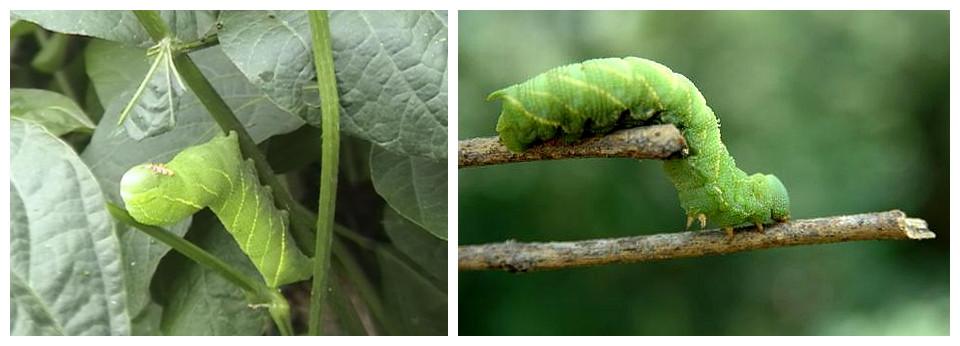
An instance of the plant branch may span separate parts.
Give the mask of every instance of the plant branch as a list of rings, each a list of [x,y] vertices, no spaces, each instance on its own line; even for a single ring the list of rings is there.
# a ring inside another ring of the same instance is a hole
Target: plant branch
[[[685,140],[678,129],[671,124],[638,127],[618,131],[602,136],[589,138],[573,144],[567,144],[560,140],[552,140],[532,147],[521,153],[512,152],[502,145],[497,137],[477,138],[459,141],[459,168],[509,163],[574,158],[604,158],[619,157],[639,159],[668,159],[684,155],[687,149]]]
[[[217,34],[213,33],[206,36],[197,40],[192,41],[188,42],[178,43],[174,47],[177,52],[184,53],[188,53],[199,50],[219,44],[219,39]]]
[[[314,272],[311,294],[310,317],[307,330],[309,335],[320,335],[322,328],[322,309],[324,301],[328,294],[327,285],[329,278],[331,243],[333,231],[336,201],[337,177],[339,162],[339,104],[334,67],[329,26],[327,12],[310,10],[308,14],[312,35],[312,44],[314,61],[321,100],[321,120],[322,138],[320,184],[318,215],[316,226],[317,230],[315,239]]]
[[[163,20],[159,12],[155,10],[134,10],[133,12],[142,26],[148,34],[155,42],[159,42],[166,37],[174,36],[170,32],[169,28]]]
[[[724,232],[718,229],[699,231],[659,234],[621,238],[588,240],[570,242],[524,243],[509,241],[504,243],[464,246],[459,247],[459,267],[460,271],[475,270],[504,270],[516,272],[569,268],[607,264],[640,262],[726,254],[744,251],[801,245],[820,244],[865,240],[883,240],[932,239],[936,235],[927,228],[927,222],[921,219],[908,218],[901,210],[792,221],[768,226],[765,232],[757,232],[753,226],[742,228],[731,238],[727,238]]]

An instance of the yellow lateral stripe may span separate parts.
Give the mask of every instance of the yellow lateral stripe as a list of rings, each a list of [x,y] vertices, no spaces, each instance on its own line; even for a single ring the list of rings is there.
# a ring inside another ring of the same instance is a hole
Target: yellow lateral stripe
[[[261,255],[256,265],[259,270],[264,273],[265,279],[267,279],[269,274],[268,270],[272,269],[278,271],[279,268],[274,269],[272,268],[265,268],[264,263],[270,253],[269,251],[272,238],[273,232],[270,232],[268,240],[265,244],[265,251]],[[272,281],[274,282],[269,283],[270,286],[275,286],[276,281]]]
[[[605,65],[594,65],[591,67],[601,70],[619,77],[631,84],[635,80],[630,76],[626,75],[617,70],[610,68]]]
[[[569,113],[575,115],[579,117],[580,113],[569,105],[569,104],[560,99],[559,97],[548,92],[540,91],[529,91],[530,94],[553,99],[558,103],[562,105]]]
[[[559,79],[573,85],[592,90],[598,94],[606,97],[610,100],[614,102],[619,108],[627,109],[628,108],[622,101],[618,99],[608,92],[595,86],[568,76],[560,75]]]
[[[163,223],[162,220],[156,218],[148,213],[147,213],[146,209],[140,207],[134,204],[130,204],[132,205],[127,205],[128,208],[132,210],[134,209],[139,210],[139,214],[150,220],[150,224],[154,225],[158,225]]]
[[[241,175],[240,182],[240,189],[241,195],[239,201],[240,201],[236,211],[234,219],[231,223],[231,230],[237,230],[237,222],[239,218],[242,211],[242,207],[244,206],[245,200],[245,194],[246,190],[245,185],[245,180]]]
[[[257,222],[259,215],[260,206],[260,202],[258,194],[255,194],[256,205],[255,212],[253,220],[250,231],[245,242],[245,249],[249,249],[251,240],[256,228]]]
[[[523,114],[532,119],[540,123],[552,126],[560,126],[560,123],[545,118],[534,114],[530,112],[524,107],[522,103],[521,103],[513,97],[509,95],[504,94],[502,98],[507,101],[517,105],[523,113]]]
[[[659,108],[661,110],[665,109],[659,97],[659,96],[643,75],[642,74],[640,80],[643,85],[644,85],[648,92],[652,95],[654,100]]]
[[[270,245],[271,244],[274,233],[277,233],[273,230],[271,230],[268,234],[268,238],[265,244],[264,248],[265,250],[260,258],[257,268],[263,268],[264,262],[264,261],[269,253]],[[276,281],[274,281],[275,285]],[[279,270],[279,268],[276,269]]]
[[[215,172],[223,176],[231,187],[230,190],[231,194],[233,192],[234,186],[229,174],[228,174],[222,170],[214,168],[208,167],[200,167],[202,168],[211,171]]]
[[[286,230],[281,230],[281,241],[280,256],[275,275],[273,282],[276,283],[279,281],[280,273],[283,267],[285,254],[286,244]]]
[[[201,209],[204,207],[200,205],[191,201],[186,200],[179,198],[170,197],[165,195],[159,195],[164,199],[173,202],[184,204],[194,208]]]
[[[197,185],[202,189],[208,193],[212,195],[213,195],[219,199],[220,198],[219,194],[204,185],[204,184],[197,182],[196,185]]]
[[[280,231],[283,232],[283,237],[285,238],[287,227],[286,218],[284,218],[285,212],[281,211],[277,211],[275,214],[280,220]],[[283,262],[284,252],[282,251],[280,255],[281,256],[280,260],[280,264],[284,263]],[[278,266],[277,273],[276,275],[278,278],[281,267],[282,266]],[[282,243],[281,250],[285,250],[285,245]],[[276,277],[275,279],[274,283],[278,282]]]

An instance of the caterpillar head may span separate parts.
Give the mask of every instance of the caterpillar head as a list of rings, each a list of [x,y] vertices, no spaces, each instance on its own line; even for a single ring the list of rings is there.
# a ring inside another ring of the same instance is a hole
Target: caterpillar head
[[[131,216],[141,223],[160,226],[173,224],[195,213],[200,209],[186,198],[182,192],[184,185],[174,171],[161,164],[148,163],[139,165],[132,168],[123,175],[120,185],[120,194]]]
[[[764,198],[763,202],[769,207],[771,218],[775,221],[781,222],[789,219],[789,209],[790,205],[788,193],[784,185],[776,176],[767,174],[768,175],[762,175],[762,179],[764,186]]]
[[[782,222],[789,219],[789,197],[786,189],[782,183],[776,176],[767,174],[759,174],[754,174],[749,177],[749,182],[759,205],[763,208],[759,210],[761,214],[755,216],[764,219],[769,218],[777,222]]]

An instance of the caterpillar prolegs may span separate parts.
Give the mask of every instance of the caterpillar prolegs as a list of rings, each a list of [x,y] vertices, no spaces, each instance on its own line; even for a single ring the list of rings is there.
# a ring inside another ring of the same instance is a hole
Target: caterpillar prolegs
[[[785,187],[776,176],[764,174],[748,175],[738,168],[721,140],[718,120],[700,92],[687,78],[654,61],[634,57],[597,59],[554,68],[524,82],[493,92],[487,100],[502,100],[502,109],[497,126],[501,141],[508,149],[518,152],[535,143],[555,138],[561,138],[570,141],[623,128],[655,123],[673,123],[682,131],[691,153],[683,158],[664,161],[664,168],[677,189],[681,203],[686,212],[688,228],[694,219],[704,228],[708,221],[727,230],[731,235],[733,226],[748,223],[756,224],[762,231],[762,224],[768,220],[783,221],[789,218],[789,198]]]
[[[308,278],[311,273],[312,262],[297,249],[288,230],[288,218],[287,211],[276,208],[270,189],[260,185],[252,160],[243,160],[240,152],[236,134],[232,132],[226,136],[219,136],[206,143],[185,149],[166,164],[147,163],[133,167],[124,174],[121,180],[121,196],[131,216],[141,223],[160,226],[174,224],[206,207],[212,210],[251,260],[269,286],[274,287]]]

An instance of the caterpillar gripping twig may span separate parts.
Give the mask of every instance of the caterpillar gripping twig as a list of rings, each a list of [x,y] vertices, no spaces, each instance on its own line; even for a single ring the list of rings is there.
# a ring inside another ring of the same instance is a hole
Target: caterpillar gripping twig
[[[288,211],[277,209],[269,188],[260,185],[252,161],[242,159],[235,133],[231,132],[228,136],[219,136],[204,144],[185,149],[166,164],[146,164],[135,166],[125,173],[121,181],[121,195],[131,216],[141,223],[160,226],[176,223],[208,206],[217,216],[261,274],[268,286],[273,287],[305,279],[310,276],[311,261],[297,249],[288,230]]]
[[[510,150],[520,152],[532,144],[556,138],[572,141],[594,135],[604,134],[616,129],[656,123],[672,123],[681,130],[691,152],[682,159],[665,160],[664,167],[678,191],[681,203],[690,221],[697,219],[703,228],[709,222],[730,230],[734,226],[746,223],[759,225],[770,220],[783,221],[789,217],[789,199],[785,186],[773,175],[756,174],[749,176],[737,167],[721,141],[718,120],[700,92],[689,79],[656,62],[634,57],[589,60],[584,62],[555,68],[522,83],[493,92],[487,100],[502,100],[502,111],[496,127],[502,142]]]

